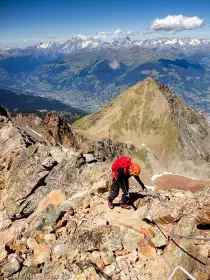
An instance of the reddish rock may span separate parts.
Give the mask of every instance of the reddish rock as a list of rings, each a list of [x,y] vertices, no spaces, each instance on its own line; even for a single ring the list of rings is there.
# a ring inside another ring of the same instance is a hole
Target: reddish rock
[[[153,243],[149,240],[139,240],[138,243],[138,250],[142,255],[147,256],[155,256],[156,254],[156,249]]]
[[[174,222],[174,218],[170,215],[162,215],[164,216],[160,216],[154,220],[157,220],[155,221],[160,223],[163,224],[169,224]]]
[[[50,258],[50,248],[45,244],[39,244],[34,248],[33,263],[33,264],[37,265],[40,264],[47,262]]]
[[[39,234],[37,238],[36,238],[38,242],[42,242],[51,243],[56,240],[56,238],[55,234],[41,233],[43,234]]]
[[[119,250],[115,251],[115,255],[117,256],[121,256],[126,255],[130,253],[130,251],[123,249],[124,250]]]
[[[146,236],[151,237],[151,238],[155,236],[155,233],[152,229],[148,228],[140,228],[139,232],[145,235]]]
[[[114,275],[113,277],[112,275],[112,280],[120,280],[120,275]]]
[[[101,226],[100,225],[97,229],[97,230],[99,233],[103,233],[104,232],[104,228]]]
[[[66,199],[66,197],[64,193],[60,190],[56,190],[54,191],[53,191],[45,198],[39,203],[36,212],[36,214],[38,214],[40,213],[50,205],[58,206],[64,203]]]
[[[103,261],[101,260],[96,263],[96,264],[99,269],[103,270],[105,267],[105,265]]]
[[[17,123],[21,126],[28,126],[40,134],[46,139],[52,143],[53,144],[59,143],[60,144],[64,146],[66,147],[64,148],[78,147],[78,145],[75,137],[69,124],[61,117],[57,114],[52,112],[50,112],[46,114],[46,115],[43,120],[37,116],[30,114],[32,115],[27,115],[19,114],[16,118],[16,123]]]

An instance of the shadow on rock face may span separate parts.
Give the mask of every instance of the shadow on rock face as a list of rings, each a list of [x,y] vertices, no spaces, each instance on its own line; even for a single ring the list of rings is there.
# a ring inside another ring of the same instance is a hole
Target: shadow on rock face
[[[137,200],[142,199],[146,196],[146,195],[134,192],[130,192],[132,193],[129,193],[129,198],[130,196],[129,201],[130,204],[136,212],[137,208],[135,205],[134,205]]]

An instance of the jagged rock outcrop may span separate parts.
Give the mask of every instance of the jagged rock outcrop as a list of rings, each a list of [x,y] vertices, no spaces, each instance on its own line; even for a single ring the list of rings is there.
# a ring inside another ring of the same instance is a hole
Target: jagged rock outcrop
[[[3,171],[8,171],[10,168],[14,160],[17,156],[19,152],[22,148],[31,146],[34,142],[32,138],[15,126],[6,110],[2,107],[0,105],[0,189],[3,188],[4,184],[5,176],[5,172]]]
[[[34,145],[28,148],[22,149],[19,154],[14,161],[10,169],[7,173],[5,179],[5,186],[3,195],[8,198],[9,202],[7,202],[7,209],[9,215],[13,215],[19,212],[22,207],[23,203],[27,201],[27,203],[33,204],[34,200],[31,201],[31,195],[38,190],[39,187],[45,186],[45,179],[53,168],[58,162],[53,158],[48,149],[44,146],[37,144],[39,145]],[[10,210],[8,207],[11,207]]]
[[[78,148],[78,145],[74,135],[70,126],[64,119],[57,114],[55,113],[47,113],[45,117],[43,119],[37,116],[32,114],[28,115],[20,114],[15,118],[15,124],[21,127],[29,133],[35,134],[35,136],[38,136],[50,142],[54,145],[58,144],[62,145],[66,148]]]
[[[125,154],[134,154],[136,151],[135,146],[122,143],[118,141],[113,141],[110,139],[103,139],[100,141],[89,141],[88,144],[89,151],[94,153],[95,157],[99,158],[113,160],[111,159],[116,158]]]
[[[9,117],[9,116],[6,110],[2,107],[0,107],[0,147],[1,145],[0,154],[0,161],[2,162],[6,160],[12,153],[17,152],[18,148],[25,147],[23,146],[28,146],[33,143],[30,138],[23,134],[22,131],[17,128],[13,123]]]

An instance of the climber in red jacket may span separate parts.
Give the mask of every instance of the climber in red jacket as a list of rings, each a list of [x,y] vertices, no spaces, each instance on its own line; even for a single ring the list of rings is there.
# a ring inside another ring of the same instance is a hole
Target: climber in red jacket
[[[128,203],[129,197],[129,179],[132,175],[133,176],[141,186],[143,190],[146,190],[146,188],[142,181],[141,181],[139,177],[140,171],[140,166],[136,163],[132,163],[131,158],[124,156],[116,160],[112,166],[112,183],[110,193],[108,197],[108,205],[110,209],[114,209],[113,200],[118,196],[120,188],[123,192],[121,202],[121,207],[126,209],[130,209],[130,207]]]

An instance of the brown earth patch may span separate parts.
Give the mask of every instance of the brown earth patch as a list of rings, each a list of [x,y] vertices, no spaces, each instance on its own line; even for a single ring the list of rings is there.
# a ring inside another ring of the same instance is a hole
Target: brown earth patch
[[[196,192],[201,190],[205,188],[206,187],[210,187],[210,180],[201,180],[193,179],[179,175],[173,175],[167,174],[165,175],[164,175],[155,179],[154,182],[155,185],[158,186],[158,189],[166,190],[173,189],[188,190],[192,192]]]

